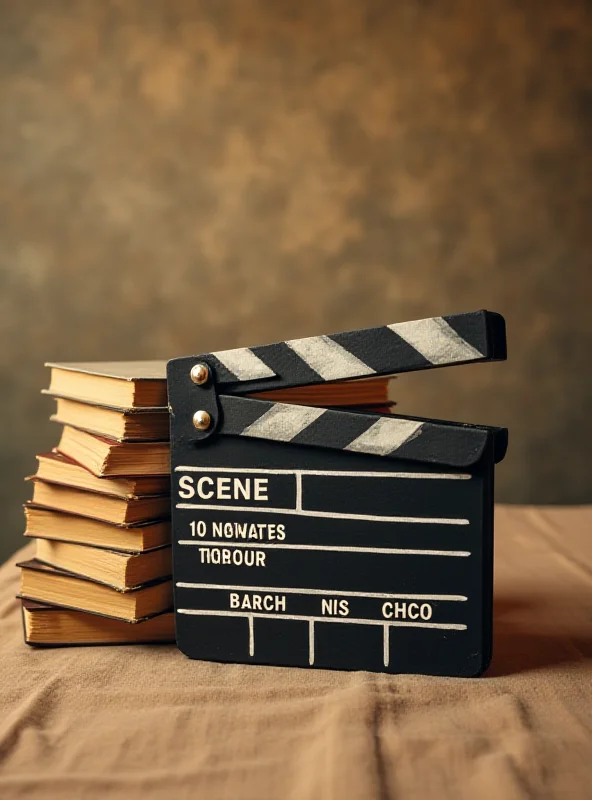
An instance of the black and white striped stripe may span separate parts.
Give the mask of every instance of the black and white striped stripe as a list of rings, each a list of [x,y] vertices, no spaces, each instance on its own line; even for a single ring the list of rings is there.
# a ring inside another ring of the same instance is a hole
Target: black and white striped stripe
[[[489,433],[487,429],[437,423],[392,416],[385,416],[287,404],[220,395],[223,419],[219,432],[224,435],[233,435],[362,453],[458,467],[467,467],[479,460],[486,445]]]
[[[220,382],[261,380],[275,376],[275,372],[268,366],[249,348],[239,348],[233,350],[214,352],[210,355],[217,361]]]
[[[467,362],[505,358],[505,335],[502,318],[489,312],[479,312],[407,322],[325,336],[319,336],[254,347],[210,353],[209,358],[215,369],[219,383],[237,383],[234,391],[238,393],[308,385],[324,382],[375,376]]]

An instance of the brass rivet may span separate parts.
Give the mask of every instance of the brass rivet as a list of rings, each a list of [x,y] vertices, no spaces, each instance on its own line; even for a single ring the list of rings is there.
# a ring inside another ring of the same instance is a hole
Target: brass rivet
[[[207,411],[203,410],[199,410],[194,413],[193,418],[193,424],[196,429],[201,430],[206,430],[210,427],[211,421],[211,416]]]
[[[191,369],[190,374],[191,379],[195,384],[200,385],[204,384],[208,380],[209,376],[209,370],[207,364],[199,363],[194,365]]]

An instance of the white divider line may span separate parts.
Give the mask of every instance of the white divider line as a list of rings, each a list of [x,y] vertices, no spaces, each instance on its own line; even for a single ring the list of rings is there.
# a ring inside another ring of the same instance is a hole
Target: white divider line
[[[187,582],[177,581],[176,586],[180,588],[215,590],[280,593],[310,595],[325,595],[349,597],[358,597],[382,599],[396,599],[430,601],[467,601],[467,596],[461,595],[438,595],[416,594],[401,594],[324,589],[308,588],[265,587],[255,586],[237,586]]]
[[[345,519],[395,523],[439,524],[444,525],[468,525],[470,520],[462,518],[443,518],[386,516],[363,514],[346,514],[342,513],[281,508],[236,506],[212,504],[178,503],[175,508],[185,510],[210,510],[230,512],[242,512],[295,515],[319,518]]]
[[[253,468],[212,466],[207,467],[203,466],[196,466],[188,465],[184,466],[180,465],[175,468],[174,472],[216,472],[247,473],[279,475],[290,474],[295,474],[296,470],[278,469]]]
[[[309,622],[309,665],[314,665],[315,651],[314,626],[314,620],[310,619]]]
[[[236,542],[214,542],[190,539],[192,540],[178,540],[178,545],[184,545],[204,547],[211,547],[253,548],[273,550],[283,549],[288,550],[355,553],[390,555],[415,555],[438,556],[467,557],[471,555],[470,551],[411,549],[381,548],[346,546],[300,545],[252,543]]]
[[[322,617],[307,615],[296,615],[272,613],[258,613],[222,610],[177,608],[177,613],[186,615],[205,616],[218,616],[247,618],[274,619],[294,621],[338,623],[342,624],[375,625],[395,627],[408,627],[463,631],[467,629],[467,625],[463,624],[419,622],[389,621],[359,618]]]
[[[329,471],[318,470],[276,469],[232,467],[202,466],[177,466],[174,472],[209,472],[252,473],[258,474],[316,476],[341,477],[368,477],[422,479],[431,480],[435,479],[450,480],[470,480],[472,475],[462,473],[432,473],[410,472],[372,472],[350,471]]]
[[[249,656],[254,656],[254,622],[253,615],[248,615],[249,631]]]
[[[296,477],[296,511],[302,513],[303,508],[302,505],[302,474],[297,472]]]
[[[384,666],[388,667],[390,659],[389,629],[389,625],[384,623],[383,634],[383,656]]]

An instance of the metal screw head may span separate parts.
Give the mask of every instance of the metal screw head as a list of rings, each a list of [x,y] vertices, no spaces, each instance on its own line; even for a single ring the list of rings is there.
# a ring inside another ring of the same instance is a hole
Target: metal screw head
[[[211,416],[207,411],[203,410],[199,410],[194,413],[193,418],[192,417],[194,427],[198,430],[206,430],[210,427],[211,421]]]
[[[190,374],[191,379],[195,384],[200,385],[204,384],[208,380],[209,376],[209,369],[207,365],[202,363],[199,363],[194,365],[191,369]]]

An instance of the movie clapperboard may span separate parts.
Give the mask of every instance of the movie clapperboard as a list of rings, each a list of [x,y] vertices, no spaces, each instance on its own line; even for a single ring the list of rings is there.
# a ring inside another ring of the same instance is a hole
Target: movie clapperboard
[[[494,465],[504,457],[508,437],[505,429],[363,411],[323,408],[274,402],[248,396],[264,391],[391,374],[469,362],[503,360],[506,356],[505,322],[498,313],[479,311],[176,359],[167,364],[171,430],[173,547],[176,636],[179,649],[192,658],[226,662],[474,677],[487,667],[491,658],[492,614]]]

